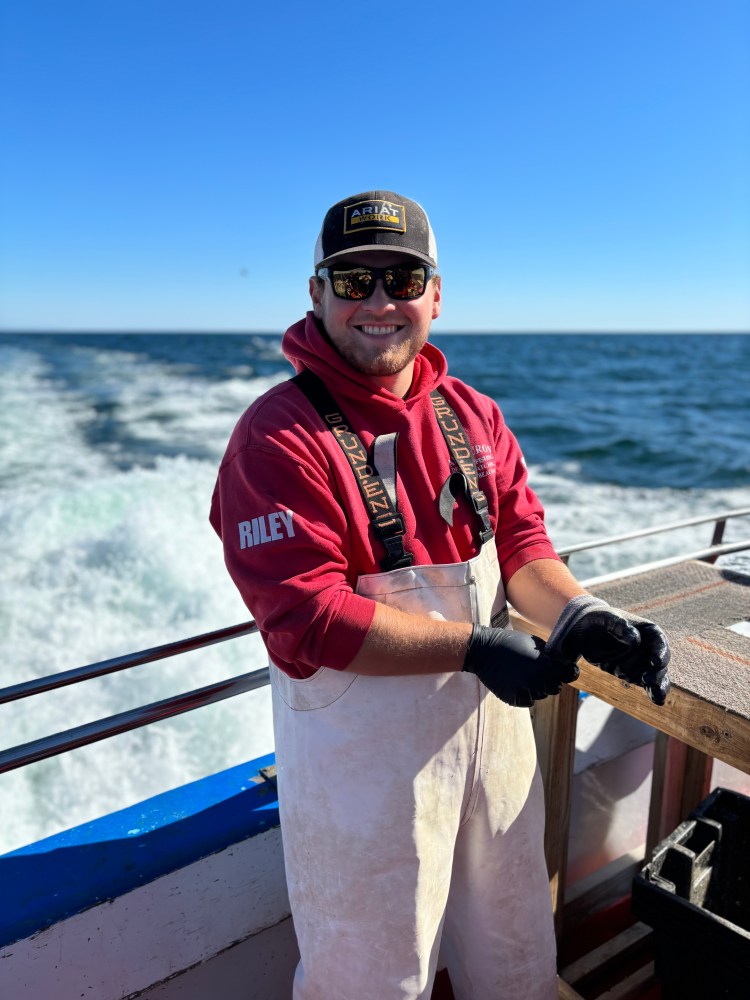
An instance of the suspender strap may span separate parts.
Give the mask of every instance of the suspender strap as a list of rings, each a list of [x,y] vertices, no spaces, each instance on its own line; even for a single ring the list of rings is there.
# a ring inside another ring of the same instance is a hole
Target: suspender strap
[[[398,433],[394,432],[384,435],[380,435],[374,439],[370,450],[371,458],[371,464],[381,477],[387,493],[393,507],[397,509],[396,471],[397,457],[397,445]]]
[[[480,545],[484,545],[494,534],[490,521],[487,497],[478,487],[478,475],[471,445],[460,422],[452,409],[440,392],[436,390],[430,394],[436,417],[446,443],[461,475],[457,482],[457,473],[450,477],[446,484],[451,494],[455,497],[459,487],[471,504],[481,526],[479,530]],[[445,498],[441,493],[441,512]]]
[[[363,445],[347,419],[321,379],[306,368],[292,380],[305,395],[320,415],[325,425],[333,434],[352,467],[375,537],[385,547],[386,555],[379,564],[384,571],[410,566],[414,560],[412,554],[404,550],[405,525],[403,516],[398,510],[384,482],[371,462]]]

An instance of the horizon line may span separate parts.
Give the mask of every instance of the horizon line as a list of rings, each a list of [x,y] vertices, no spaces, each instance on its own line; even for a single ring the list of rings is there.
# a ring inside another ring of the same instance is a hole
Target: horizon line
[[[683,328],[647,329],[619,328],[516,329],[466,329],[446,330],[430,329],[430,336],[494,335],[509,336],[532,335],[703,335],[750,335],[750,329]],[[74,327],[54,328],[37,327],[0,329],[0,335],[89,334],[120,335],[184,335],[283,336],[284,330],[254,329],[226,329],[206,328],[202,329],[105,327],[87,328]]]

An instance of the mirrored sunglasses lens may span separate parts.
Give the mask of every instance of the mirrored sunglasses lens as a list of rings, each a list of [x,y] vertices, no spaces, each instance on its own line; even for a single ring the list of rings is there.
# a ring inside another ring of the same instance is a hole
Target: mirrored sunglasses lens
[[[386,286],[389,294],[398,299],[411,299],[419,297],[423,294],[425,287],[425,279],[426,275],[424,266],[417,266],[412,268],[395,268],[386,272]]]
[[[374,283],[372,272],[365,268],[342,270],[333,270],[332,275],[333,290],[338,297],[353,300],[365,299],[371,294]]]
[[[412,267],[395,267],[382,270],[374,268],[363,267],[340,269],[331,269],[330,277],[335,295],[343,299],[358,300],[369,298],[373,293],[376,281],[382,276],[386,293],[394,299],[407,300],[420,297],[425,292],[428,270],[423,264]]]

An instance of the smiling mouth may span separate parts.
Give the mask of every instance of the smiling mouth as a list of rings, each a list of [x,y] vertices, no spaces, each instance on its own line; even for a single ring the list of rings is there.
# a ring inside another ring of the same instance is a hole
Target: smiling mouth
[[[365,325],[357,325],[355,328],[366,334],[372,336],[386,336],[397,332],[404,327],[397,325],[372,325],[369,324]]]

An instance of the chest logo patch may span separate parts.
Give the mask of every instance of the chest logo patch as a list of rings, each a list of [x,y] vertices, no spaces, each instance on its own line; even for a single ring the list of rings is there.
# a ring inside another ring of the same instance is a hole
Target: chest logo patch
[[[404,206],[396,203],[380,201],[364,201],[346,207],[344,217],[344,235],[370,229],[389,230],[395,232],[404,233],[406,229],[405,214]]]

